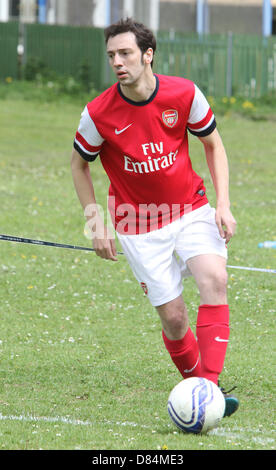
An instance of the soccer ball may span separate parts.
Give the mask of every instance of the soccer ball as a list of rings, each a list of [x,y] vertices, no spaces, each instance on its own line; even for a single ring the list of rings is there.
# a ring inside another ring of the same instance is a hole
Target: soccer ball
[[[168,412],[174,424],[180,429],[185,432],[197,434],[200,433],[205,433],[217,426],[224,415],[225,407],[225,399],[222,392],[216,384],[204,378],[196,377],[192,377],[183,380],[174,387],[171,392],[168,399]]]

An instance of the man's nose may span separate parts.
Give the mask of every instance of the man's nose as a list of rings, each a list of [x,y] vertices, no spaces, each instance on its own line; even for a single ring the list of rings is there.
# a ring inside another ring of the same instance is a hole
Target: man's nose
[[[122,60],[120,54],[116,53],[114,56],[113,60],[113,64],[116,68],[117,67],[122,65]]]

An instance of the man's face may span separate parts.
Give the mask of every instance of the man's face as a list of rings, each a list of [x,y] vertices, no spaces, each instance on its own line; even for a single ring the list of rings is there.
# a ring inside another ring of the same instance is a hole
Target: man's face
[[[137,44],[135,36],[132,32],[126,32],[109,38],[107,45],[107,52],[109,59],[109,63],[121,85],[126,86],[130,86],[138,81],[145,71],[145,65],[149,59],[152,50],[150,49],[143,55]]]

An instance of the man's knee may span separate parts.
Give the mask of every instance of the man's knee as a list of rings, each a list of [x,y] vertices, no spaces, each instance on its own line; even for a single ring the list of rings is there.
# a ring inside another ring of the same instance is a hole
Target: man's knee
[[[227,271],[224,269],[219,269],[217,270],[212,270],[207,274],[203,277],[201,278],[199,288],[203,291],[225,294],[227,290],[227,284],[228,280]]]
[[[177,299],[176,300],[168,303],[164,305],[157,307],[157,311],[159,314],[161,320],[162,326],[166,335],[170,339],[181,339],[185,334],[188,328],[188,317],[186,307],[183,300]]]

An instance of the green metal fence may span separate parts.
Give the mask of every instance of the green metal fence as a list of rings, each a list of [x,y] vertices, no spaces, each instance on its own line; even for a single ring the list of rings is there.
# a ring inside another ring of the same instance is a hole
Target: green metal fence
[[[276,37],[264,38],[256,36],[233,36],[232,71],[232,86],[233,94],[239,94],[243,96],[256,97],[263,96],[276,91]]]
[[[160,73],[184,76],[196,82],[201,89],[208,95],[217,96],[227,96],[238,95],[249,98],[262,96],[276,91],[276,37],[264,38],[258,36],[236,35],[211,35],[201,36],[193,34],[158,32],[158,47],[156,58],[155,70]]]
[[[0,23],[0,79],[6,79],[9,77],[16,79],[18,78],[18,59],[17,55],[18,35],[18,22],[10,22],[8,23]]]
[[[174,33],[160,32],[157,38],[158,47],[156,57],[155,69],[160,73],[179,76],[183,76],[196,82],[205,93],[211,95],[225,95],[227,72],[227,49],[224,41],[219,37],[212,36],[200,37],[195,34]]]
[[[103,73],[105,73],[103,59],[105,55],[103,31],[99,28],[83,27],[63,26],[32,24],[26,24],[24,27],[24,39],[25,63],[32,58],[38,58],[42,60],[48,68],[62,75],[68,75],[78,78],[80,73],[80,69],[83,65],[87,66],[91,80],[96,88],[101,89],[104,79]]]
[[[241,35],[207,35],[187,34],[179,32],[161,32],[157,33],[158,45],[154,69],[157,73],[183,76],[196,82],[205,94],[213,96],[232,96],[237,95],[250,98],[276,93],[276,37],[264,38],[259,36]],[[39,59],[50,69],[61,75],[72,76],[78,78],[82,66],[86,66],[86,70],[89,74],[89,79],[97,89],[101,90],[115,81],[108,67],[105,49],[103,30],[99,28],[32,24],[20,24],[20,39],[24,46],[23,65],[34,59]],[[18,64],[17,47],[19,36],[18,32],[19,28],[16,22],[0,23],[0,78],[4,79],[8,77],[19,78],[21,69]]]

